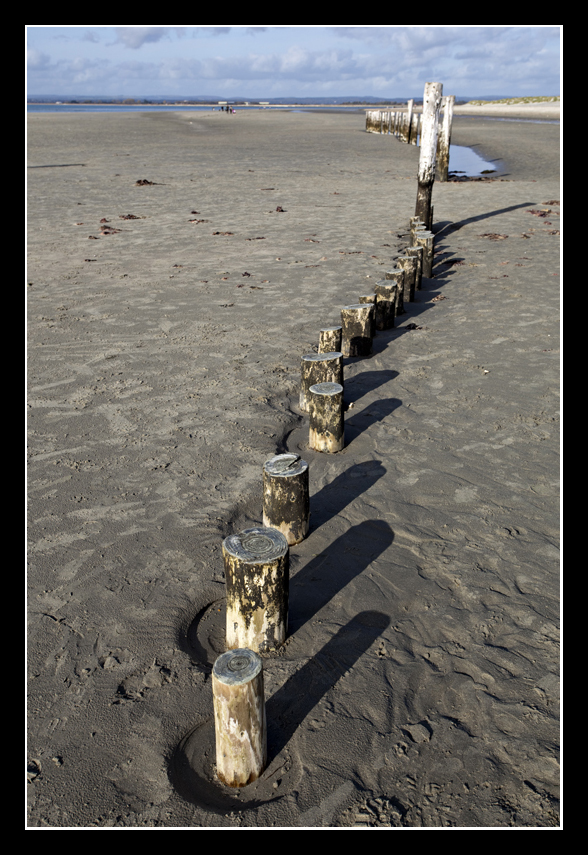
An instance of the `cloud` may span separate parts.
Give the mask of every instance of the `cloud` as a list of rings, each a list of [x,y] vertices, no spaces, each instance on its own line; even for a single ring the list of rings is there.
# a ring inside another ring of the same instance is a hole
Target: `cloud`
[[[114,27],[117,37],[115,43],[122,43],[125,47],[133,49],[138,49],[147,43],[159,42],[163,39],[169,38],[172,31],[179,37],[184,34],[184,27]]]

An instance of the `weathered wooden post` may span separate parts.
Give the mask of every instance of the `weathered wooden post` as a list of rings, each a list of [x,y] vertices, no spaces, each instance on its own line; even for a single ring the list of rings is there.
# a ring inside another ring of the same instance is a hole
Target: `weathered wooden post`
[[[436,156],[440,107],[442,95],[442,84],[437,82],[432,83],[426,82],[423,101],[423,118],[418,175],[418,185],[415,215],[420,216],[429,229],[432,225],[431,216],[432,193],[435,175]]]
[[[413,118],[414,99],[409,99],[407,105],[408,108],[406,124],[406,143],[410,144],[411,140],[411,130]]]
[[[415,290],[420,290],[422,282],[422,272],[424,249],[422,246],[412,246],[405,249],[406,255],[416,258],[415,286]]]
[[[312,449],[321,452],[335,453],[342,450],[344,445],[343,387],[339,384],[333,383],[322,383],[311,386],[309,392],[310,407],[309,424],[309,444]]]
[[[448,179],[448,171],[450,152],[450,144],[453,114],[453,110],[456,97],[452,95],[444,97],[442,103],[443,117],[439,136],[438,151],[438,164],[437,173],[440,181],[445,183]]]
[[[256,527],[227,537],[222,544],[226,585],[226,646],[228,650],[243,647],[259,652],[272,651],[285,641],[287,630],[289,581],[289,548],[286,536],[276,529],[268,527]]]
[[[411,124],[410,128],[409,143],[413,145],[417,145],[418,140],[419,126],[420,114],[416,112],[413,112]]]
[[[298,455],[291,452],[274,456],[265,462],[263,469],[263,527],[275,528],[285,536],[289,546],[299,543],[307,536],[309,528],[309,465]]]
[[[375,310],[375,321],[376,329],[381,331],[393,328],[395,326],[396,306],[396,299],[397,283],[386,280],[381,280],[376,283],[375,288],[375,295],[376,299]]]
[[[404,272],[403,293],[403,302],[409,302],[414,301],[415,288],[416,284],[416,270],[417,262],[415,258],[405,255],[395,259],[398,266]]]
[[[335,326],[321,329],[319,337],[318,353],[326,353],[337,352],[341,350],[342,326]]]
[[[373,306],[369,304],[353,304],[342,308],[341,312],[342,324],[342,344],[341,351],[344,356],[367,356],[372,353],[371,317]]]
[[[396,285],[395,315],[398,316],[405,313],[403,300],[404,282],[404,272],[401,268],[396,270],[388,271],[385,274],[385,280],[394,282]]]
[[[343,384],[343,353],[335,351],[328,353],[313,353],[304,355],[301,360],[301,380],[299,396],[299,407],[304,412],[308,412],[308,390],[310,386],[320,382],[334,382]]]
[[[433,259],[434,249],[434,236],[432,232],[426,231],[417,231],[415,234],[415,246],[423,246],[423,254],[422,275],[428,278],[432,278]]]
[[[375,335],[376,331],[375,316],[375,307],[376,299],[375,294],[368,294],[359,296],[359,304],[372,304],[374,307],[374,311],[371,318],[371,332],[372,340]],[[335,382],[341,382],[340,380]]]
[[[223,784],[232,787],[241,787],[253,782],[263,773],[267,763],[267,734],[262,660],[256,652],[246,648],[239,648],[223,654],[216,659],[212,672],[212,682],[216,752],[216,775]]]

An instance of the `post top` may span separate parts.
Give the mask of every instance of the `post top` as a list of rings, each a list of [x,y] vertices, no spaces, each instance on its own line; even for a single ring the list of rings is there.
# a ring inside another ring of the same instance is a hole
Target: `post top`
[[[342,352],[333,351],[332,352],[320,353],[312,353],[303,355],[302,359],[306,361],[325,361],[337,358],[338,357],[342,357]]]
[[[258,654],[247,648],[237,648],[220,655],[216,660],[213,667],[213,676],[225,685],[243,685],[255,678],[262,670],[262,659]]]
[[[298,475],[303,471],[308,468],[308,463],[302,459],[299,455],[292,453],[285,453],[274,456],[265,462],[264,468],[267,473],[273,476],[283,476],[285,477]]]
[[[325,382],[311,385],[309,391],[316,394],[327,395],[335,395],[343,392],[343,386],[340,384],[332,382]]]
[[[288,542],[284,534],[277,530],[269,527],[256,527],[228,536],[223,542],[223,551],[249,564],[265,564],[280,558],[287,554],[289,550]]]

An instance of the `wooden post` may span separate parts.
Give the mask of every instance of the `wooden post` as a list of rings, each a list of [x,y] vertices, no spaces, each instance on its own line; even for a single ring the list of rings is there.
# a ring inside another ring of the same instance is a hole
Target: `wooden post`
[[[440,181],[445,183],[448,179],[448,171],[450,152],[450,145],[453,111],[455,100],[454,95],[444,97],[442,102],[443,116],[439,137],[438,152],[438,166],[437,173]]]
[[[212,672],[212,683],[215,729],[216,755],[216,771],[218,779],[224,784],[231,787],[241,787],[253,782],[263,773],[267,763],[267,734],[262,660],[255,652],[245,648],[241,648],[223,654],[216,659]]]
[[[372,350],[371,319],[371,315],[374,311],[372,306],[368,304],[353,304],[345,307],[341,310],[342,326],[342,356],[367,356],[371,354]]]
[[[385,277],[386,280],[393,281],[396,285],[396,294],[395,315],[398,316],[405,313],[403,301],[404,279],[404,271],[400,269],[386,272]]]
[[[302,542],[309,532],[309,474],[308,465],[298,454],[284,453],[273,457],[266,461],[263,468],[263,526],[278,529],[285,536],[289,546]]]
[[[413,118],[413,113],[414,99],[410,99],[407,104],[408,108],[406,130],[406,143],[410,144],[411,140],[411,130]]]
[[[397,284],[387,280],[381,280],[376,283],[375,290],[376,303],[375,320],[376,329],[381,331],[395,327],[396,305],[396,296]]]
[[[422,275],[428,278],[432,278],[433,259],[434,247],[434,236],[431,232],[425,231],[416,231],[415,236],[416,246],[423,246],[423,254]]]
[[[439,115],[442,93],[442,83],[428,83],[425,86],[423,102],[423,118],[418,175],[418,184],[415,214],[420,217],[430,229],[431,223],[431,213],[432,193],[435,174],[436,156],[438,133]]]
[[[375,335],[376,331],[375,314],[375,307],[376,299],[375,294],[371,294],[367,295],[363,295],[359,296],[359,304],[373,304],[374,308],[374,312],[372,313],[371,324],[371,332],[372,340]],[[335,382],[341,382],[340,380]]]
[[[335,326],[321,329],[318,348],[318,353],[328,353],[337,352],[341,350],[342,326]]]
[[[222,543],[226,584],[226,646],[228,650],[243,647],[259,652],[265,652],[274,649],[285,641],[287,630],[289,582],[289,547],[286,537],[277,529],[259,526],[228,537]]]
[[[413,246],[407,248],[405,251],[407,255],[416,259],[415,284],[415,290],[420,290],[422,282],[422,272],[424,249],[421,245],[417,247]]]
[[[309,392],[310,407],[309,424],[309,444],[312,449],[321,452],[335,453],[343,449],[344,445],[343,385],[335,383],[322,383],[311,386]]]
[[[301,380],[299,398],[299,407],[304,412],[308,412],[308,390],[311,385],[322,382],[335,382],[343,385],[343,353],[335,351],[328,353],[313,353],[304,355],[301,360]]]
[[[409,302],[414,301],[414,297],[416,281],[416,268],[417,264],[416,259],[407,255],[396,258],[396,262],[399,268],[403,270],[404,274],[403,291],[403,302]]]
[[[417,145],[418,140],[418,136],[420,115],[419,113],[413,112],[410,130],[409,143],[413,145]]]

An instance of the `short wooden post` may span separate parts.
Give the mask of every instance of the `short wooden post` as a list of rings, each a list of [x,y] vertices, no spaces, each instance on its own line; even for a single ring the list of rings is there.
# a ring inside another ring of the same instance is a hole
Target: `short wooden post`
[[[212,683],[215,729],[216,757],[216,775],[223,784],[232,787],[241,787],[251,783],[263,773],[267,763],[267,734],[262,660],[256,652],[246,648],[239,648],[223,654],[216,659],[212,672]]]
[[[319,338],[318,353],[340,352],[341,348],[342,326],[335,326],[321,329],[320,331]]]
[[[308,390],[311,385],[322,382],[334,382],[343,384],[343,354],[339,351],[327,353],[313,353],[304,355],[301,360],[301,380],[299,396],[299,407],[304,412],[308,412]]]
[[[405,251],[407,255],[416,259],[415,281],[415,290],[420,290],[422,282],[422,272],[424,249],[422,246],[413,246],[407,248]]]
[[[376,304],[375,319],[376,329],[381,331],[393,328],[395,326],[396,306],[396,296],[397,284],[387,280],[381,280],[376,283],[375,290]]]
[[[423,103],[423,112],[421,142],[418,175],[418,184],[415,214],[421,217],[429,229],[431,225],[431,209],[432,193],[435,174],[436,156],[440,107],[443,87],[441,83],[425,83]]]
[[[440,181],[445,183],[448,179],[448,171],[450,152],[450,144],[453,114],[453,110],[456,97],[452,95],[444,97],[442,103],[443,117],[439,136],[438,151],[438,166],[436,172]]]
[[[257,527],[229,536],[223,541],[222,548],[225,570],[226,592],[226,646],[228,650],[243,647],[259,652],[273,650],[285,641],[287,631],[289,580],[289,548],[286,536],[276,529],[267,527]]]
[[[401,269],[385,272],[385,280],[392,281],[396,284],[396,295],[395,314],[398,316],[405,313],[403,300],[404,282],[404,271]]]
[[[432,278],[433,259],[434,247],[434,235],[428,231],[416,231],[415,236],[416,246],[423,246],[423,256],[422,275],[428,278]]]
[[[403,291],[403,298],[404,302],[409,302],[414,301],[414,297],[416,282],[416,269],[417,263],[416,259],[407,255],[396,258],[396,262],[399,268],[403,270],[404,274]]]
[[[344,356],[362,357],[370,355],[372,351],[373,337],[371,333],[372,326],[371,317],[374,310],[372,305],[359,303],[346,306],[341,310],[342,326],[342,342],[341,351]]]
[[[278,529],[285,536],[289,546],[299,543],[307,536],[309,528],[309,466],[299,455],[292,453],[285,453],[273,457],[266,461],[263,467],[263,526]]]
[[[342,450],[344,445],[343,385],[335,383],[322,383],[311,386],[309,392],[310,407],[309,424],[309,444],[312,449],[321,452],[335,453]]]
[[[375,315],[375,307],[376,299],[375,294],[368,294],[359,296],[359,304],[372,304],[374,307],[374,312],[372,313],[371,324],[371,334],[373,339],[376,332]]]

